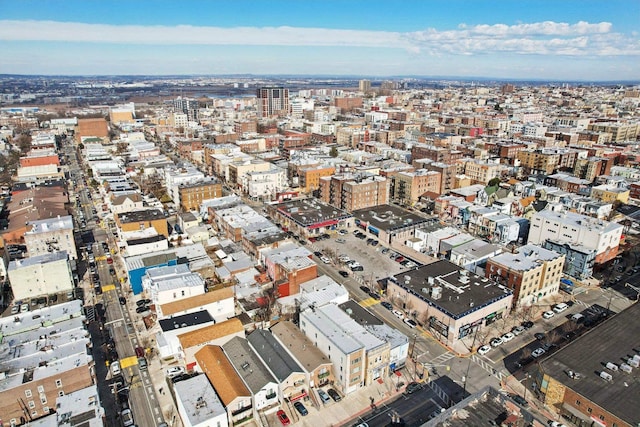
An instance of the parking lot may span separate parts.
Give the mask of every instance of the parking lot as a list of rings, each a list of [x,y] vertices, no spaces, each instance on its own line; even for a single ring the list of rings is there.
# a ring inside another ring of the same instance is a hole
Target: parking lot
[[[375,284],[380,279],[397,274],[419,265],[411,260],[382,245],[373,235],[362,233],[361,237],[356,236],[356,229],[333,232],[328,239],[322,239],[309,242],[307,247],[314,252],[321,252],[337,270],[348,272],[349,276],[360,276],[362,280],[358,280],[362,283],[370,283]],[[355,261],[362,266],[362,272],[356,267],[353,271],[346,262],[347,258]]]

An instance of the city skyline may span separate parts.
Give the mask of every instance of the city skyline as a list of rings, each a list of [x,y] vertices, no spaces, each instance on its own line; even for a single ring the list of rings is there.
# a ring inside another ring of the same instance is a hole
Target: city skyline
[[[452,1],[445,3],[410,1],[394,4],[377,1],[325,2],[215,2],[211,3],[125,2],[88,3],[70,1],[63,4],[33,1],[5,3],[0,24],[0,43],[4,56],[0,69],[3,74],[131,75],[250,74],[259,75],[444,76],[514,79],[609,81],[639,79],[640,39],[634,19],[640,12],[640,2],[624,0],[606,2],[569,0],[558,4],[548,1],[497,2],[485,1]]]

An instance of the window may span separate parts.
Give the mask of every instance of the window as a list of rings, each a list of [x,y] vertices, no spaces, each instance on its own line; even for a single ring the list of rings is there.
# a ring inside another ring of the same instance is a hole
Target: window
[[[64,391],[60,390],[58,393],[59,398],[60,397],[63,397],[64,395]]]
[[[44,393],[44,387],[41,385],[40,384],[37,388],[38,392],[40,393]]]
[[[47,414],[51,411],[50,410],[48,406],[44,406],[43,408],[43,412],[46,414]]]
[[[587,410],[588,413],[592,413],[592,408],[589,407]]]
[[[40,397],[41,402],[43,405],[47,404],[47,399],[45,394],[41,394]]]
[[[25,396],[28,398],[32,397],[32,393],[31,390],[27,389],[25,391]]]
[[[581,401],[580,400],[576,400],[576,405],[579,406],[581,405]]]
[[[57,388],[61,388],[62,387],[62,383],[61,379],[57,379],[55,382]]]
[[[35,407],[35,402],[33,401],[28,401],[28,406],[30,409],[34,409]]]
[[[31,415],[33,416],[31,417],[37,417],[38,414],[36,410],[32,411]]]
[[[599,418],[599,419],[604,421],[605,418],[604,415],[600,415]]]

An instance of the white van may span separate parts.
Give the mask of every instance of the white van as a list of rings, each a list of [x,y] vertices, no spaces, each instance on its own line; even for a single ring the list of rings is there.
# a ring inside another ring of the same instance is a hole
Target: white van
[[[570,307],[567,304],[563,303],[558,303],[553,309],[554,312],[559,313],[563,312],[564,311]]]

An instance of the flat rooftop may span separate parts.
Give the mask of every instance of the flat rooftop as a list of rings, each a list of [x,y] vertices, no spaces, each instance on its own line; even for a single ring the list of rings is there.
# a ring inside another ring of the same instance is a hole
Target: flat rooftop
[[[437,222],[437,218],[428,218],[393,205],[379,205],[379,206],[358,210],[353,212],[353,216],[358,220],[363,221],[376,228],[384,231],[388,233],[408,227],[419,225],[425,225]]]
[[[323,226],[324,223],[333,222],[350,218],[352,215],[345,211],[327,204],[317,199],[310,198],[308,199],[293,200],[274,205],[274,208],[281,214],[289,218],[302,227],[306,227]]]
[[[446,260],[440,260],[393,276],[389,279],[396,283],[400,287],[455,319],[463,317],[490,304],[512,295],[512,291],[490,279],[476,275]],[[441,292],[439,297],[433,297],[433,288],[440,288]]]
[[[640,324],[637,320],[640,316],[640,304],[633,304],[628,308],[604,321],[599,325],[540,362],[540,369],[546,374],[561,382],[567,387],[632,425],[636,425],[640,419],[640,369],[634,367],[629,374],[621,370],[613,371],[604,367],[609,362],[619,366],[633,356],[640,354]],[[612,375],[612,381],[607,381],[598,375],[604,371]],[[569,371],[580,374],[578,378],[570,378],[567,373]]]
[[[161,210],[157,209],[146,209],[148,210],[132,211],[118,214],[117,217],[121,223],[128,223],[144,221],[150,221],[157,220],[166,219],[165,215]]]

